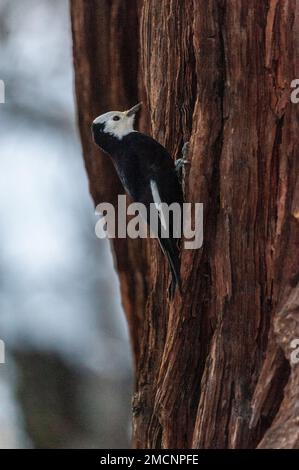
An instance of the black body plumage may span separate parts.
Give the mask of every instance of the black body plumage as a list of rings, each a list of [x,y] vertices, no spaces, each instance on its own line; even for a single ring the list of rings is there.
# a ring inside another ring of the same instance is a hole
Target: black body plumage
[[[176,174],[174,162],[165,148],[151,137],[139,132],[133,130],[120,138],[110,133],[105,131],[105,123],[95,121],[92,127],[93,137],[95,142],[105,153],[109,154],[112,160],[121,181],[126,191],[134,201],[143,203],[148,210],[151,204],[155,203],[151,183],[153,180],[157,188],[161,202],[170,205],[175,202],[182,206],[183,202],[183,195],[181,185]],[[162,238],[159,233],[158,239],[162,250],[168,260],[172,275],[171,296],[173,296],[176,285],[181,286],[180,275],[180,259],[179,254],[178,239],[173,237],[172,230],[173,219],[170,212],[169,222],[170,226],[170,236],[167,238]]]

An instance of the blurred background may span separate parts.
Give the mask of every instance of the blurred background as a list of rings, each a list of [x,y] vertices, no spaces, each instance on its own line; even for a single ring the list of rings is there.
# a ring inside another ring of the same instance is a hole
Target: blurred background
[[[6,83],[6,104],[0,104],[0,127],[1,145],[0,168],[0,338],[6,344],[6,363],[0,366],[0,448],[125,448],[130,446],[130,400],[132,383],[131,356],[124,315],[121,308],[118,282],[114,269],[108,241],[96,239],[94,228],[97,220],[89,193],[77,129],[73,90],[72,50],[68,0],[0,0],[0,79]]]

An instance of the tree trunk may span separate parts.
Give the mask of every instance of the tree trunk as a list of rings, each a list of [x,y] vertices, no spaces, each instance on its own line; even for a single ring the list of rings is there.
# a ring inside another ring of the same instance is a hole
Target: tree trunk
[[[299,448],[299,367],[290,360],[292,339],[299,338],[299,164],[298,150],[299,130],[299,106],[290,101],[291,81],[298,76],[299,1],[293,0],[201,0],[71,0],[77,103],[83,150],[92,195],[96,204],[101,201],[115,201],[123,191],[109,159],[96,148],[91,139],[90,124],[97,115],[112,109],[125,109],[141,100],[145,103],[138,128],[151,135],[167,148],[175,158],[185,141],[190,141],[189,157],[191,165],[184,179],[185,201],[204,203],[204,241],[201,249],[182,251],[183,296],[177,293],[173,303],[166,300],[170,272],[155,240],[117,239],[113,241],[116,268],[119,274],[122,299],[130,330],[136,369],[136,388],[133,400],[133,446],[144,448]]]

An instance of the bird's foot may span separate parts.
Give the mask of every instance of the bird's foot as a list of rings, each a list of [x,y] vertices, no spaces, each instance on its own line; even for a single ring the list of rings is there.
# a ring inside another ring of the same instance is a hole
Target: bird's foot
[[[175,169],[178,174],[180,174],[182,169],[186,166],[184,165],[190,165],[190,163],[187,158],[188,156],[189,146],[189,142],[185,142],[182,149],[182,158],[177,159],[175,162]]]
[[[175,169],[177,173],[180,173],[182,169],[185,165],[190,165],[190,162],[186,159],[182,158],[175,160]]]

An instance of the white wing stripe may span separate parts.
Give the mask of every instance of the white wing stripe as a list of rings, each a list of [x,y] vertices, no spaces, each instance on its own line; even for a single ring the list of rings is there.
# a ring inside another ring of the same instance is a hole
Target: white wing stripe
[[[165,217],[163,213],[162,206],[161,208],[162,203],[159,192],[157,184],[154,180],[150,180],[150,182],[151,190],[154,202],[160,217],[161,223],[164,229],[166,230],[167,228]]]

